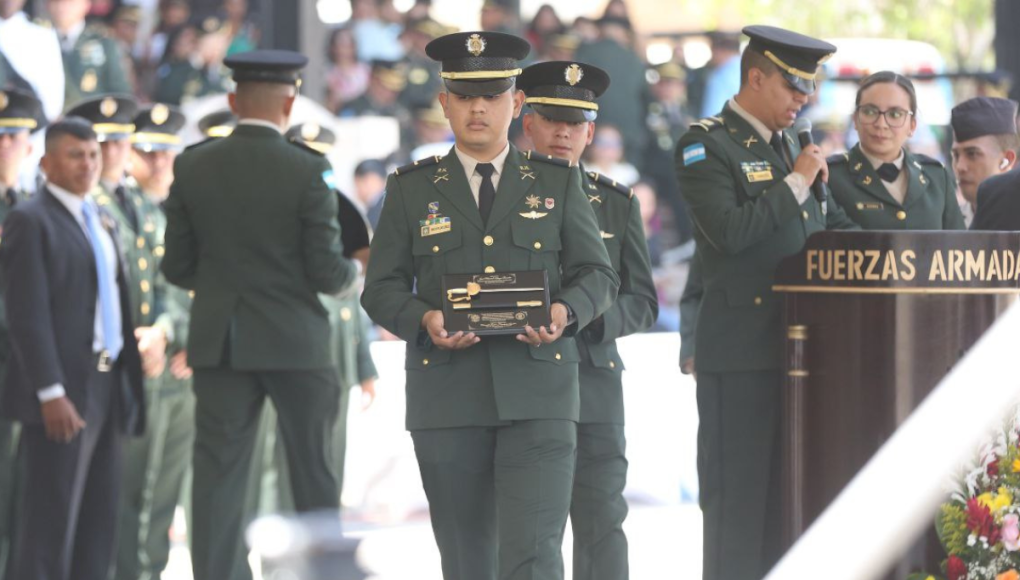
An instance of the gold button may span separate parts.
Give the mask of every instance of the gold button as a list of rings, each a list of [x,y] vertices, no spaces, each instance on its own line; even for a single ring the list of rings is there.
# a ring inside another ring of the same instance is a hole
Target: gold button
[[[136,244],[138,249],[144,248],[145,244],[145,241],[143,237],[139,236],[136,240]]]
[[[139,258],[138,262],[138,266],[140,270],[146,270],[148,266],[147,260],[144,258]]]
[[[536,241],[534,244],[534,248],[537,250],[539,250],[543,247],[542,246],[541,242]]]
[[[494,242],[494,240],[492,236],[485,236],[483,239],[484,244],[487,246],[492,246]]]
[[[555,359],[557,360],[561,360],[561,358],[562,358],[560,353],[556,353],[555,355]]]
[[[154,248],[153,252],[156,257],[161,257],[165,254],[165,250],[163,246],[158,246]]]
[[[614,361],[610,361],[609,365],[611,369],[615,369],[616,365]]]
[[[340,312],[340,316],[343,321],[350,321],[352,317],[352,313],[349,307],[343,307]]]
[[[148,315],[150,311],[150,305],[147,303],[143,302],[140,307],[140,313],[144,315]]]
[[[142,291],[147,293],[150,289],[150,285],[149,281],[143,279],[140,283],[140,287]]]
[[[433,252],[434,253],[438,253],[440,250],[439,246],[433,246],[432,250]]]
[[[194,299],[195,297],[195,292],[196,291],[192,290],[188,292],[189,298]]]
[[[762,298],[760,297],[755,297],[754,300],[754,304],[757,305],[761,305],[762,303]]]
[[[906,219],[906,212],[901,210],[897,212],[896,216],[898,220],[902,221]]]
[[[864,208],[864,204],[862,203],[857,203],[856,206],[858,210],[863,210]]]
[[[427,359],[423,359],[423,364],[424,366],[428,366],[429,364],[429,359],[425,358]]]
[[[491,266],[486,266],[484,269],[484,273],[489,274],[495,273],[495,268]]]
[[[809,213],[805,210],[802,212],[802,216],[805,221],[809,219]]]

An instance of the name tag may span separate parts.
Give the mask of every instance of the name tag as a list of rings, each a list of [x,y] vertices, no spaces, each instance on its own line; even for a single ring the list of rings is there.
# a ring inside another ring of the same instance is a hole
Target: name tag
[[[449,217],[440,217],[427,220],[420,220],[421,232],[421,237],[425,237],[438,234],[445,233],[451,231],[452,225]]]
[[[884,204],[880,202],[860,202],[856,204],[857,210],[880,210],[884,209]]]
[[[754,161],[752,162],[741,162],[741,168],[750,184],[763,181],[770,181],[774,179],[771,166],[767,161]]]

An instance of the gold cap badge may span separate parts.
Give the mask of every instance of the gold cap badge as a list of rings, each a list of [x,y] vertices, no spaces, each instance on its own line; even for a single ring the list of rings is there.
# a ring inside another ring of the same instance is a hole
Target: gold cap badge
[[[466,40],[466,45],[468,52],[477,57],[481,55],[486,50],[486,41],[478,34],[473,34]]]
[[[0,112],[6,109],[9,103],[9,98],[6,93],[7,92],[0,91]]]
[[[151,111],[150,116],[153,123],[158,126],[163,124],[168,120],[170,113],[169,109],[165,104],[159,103],[154,105]]]
[[[584,72],[578,64],[572,64],[565,69],[565,80],[569,85],[573,86],[580,82],[584,76]]]
[[[100,109],[101,114],[108,118],[113,116],[117,113],[118,109],[118,105],[116,100],[111,97],[107,97],[101,101],[99,109]]]

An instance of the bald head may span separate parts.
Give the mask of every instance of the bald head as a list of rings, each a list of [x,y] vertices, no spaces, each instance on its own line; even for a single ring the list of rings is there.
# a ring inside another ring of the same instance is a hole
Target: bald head
[[[283,127],[289,126],[289,120],[294,101],[296,97],[296,87],[290,84],[263,82],[245,81],[238,84],[235,92],[228,95],[231,108],[237,117],[241,119],[248,118],[265,120]]]

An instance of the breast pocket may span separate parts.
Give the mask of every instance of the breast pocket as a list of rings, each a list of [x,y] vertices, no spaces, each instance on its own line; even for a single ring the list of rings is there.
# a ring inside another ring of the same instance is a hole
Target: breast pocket
[[[420,293],[423,289],[434,288],[438,292],[442,275],[450,270],[452,260],[456,259],[457,251],[462,245],[462,232],[460,228],[454,227],[449,231],[441,233],[423,236],[419,234],[414,239],[412,246],[412,253],[414,257],[415,273]]]
[[[519,265],[520,269],[535,270],[547,270],[550,275],[550,288],[558,287],[559,269],[559,253],[562,248],[559,224],[552,221],[544,222],[540,220],[527,220],[523,218],[512,222],[512,240],[516,250],[515,254],[520,257]],[[557,281],[556,285],[552,285],[554,277]]]

